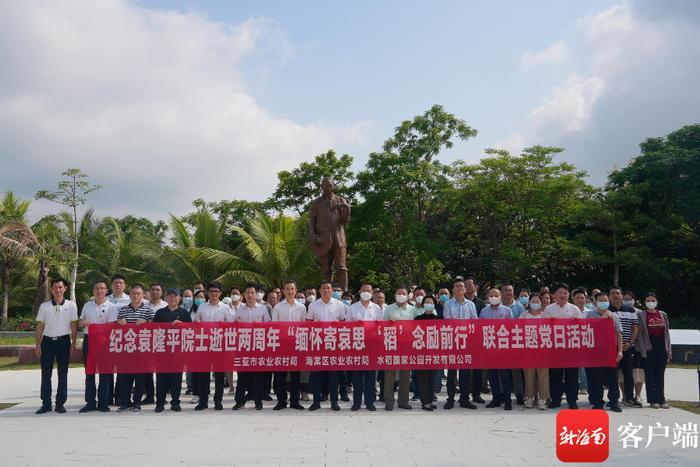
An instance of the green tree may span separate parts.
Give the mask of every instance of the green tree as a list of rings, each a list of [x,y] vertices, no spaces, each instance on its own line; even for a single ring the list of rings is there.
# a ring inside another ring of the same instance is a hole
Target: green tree
[[[352,186],[353,174],[350,168],[354,158],[346,153],[339,158],[332,149],[324,153],[317,155],[313,162],[304,162],[291,171],[282,171],[277,174],[278,184],[274,193],[267,203],[280,210],[293,209],[299,214],[306,212],[311,201],[321,195],[321,180],[325,177],[331,177],[335,184],[335,192],[343,197],[351,204],[354,200],[354,191]]]
[[[506,280],[519,281],[521,285],[539,286],[558,280],[575,280],[585,271],[589,252],[574,241],[572,233],[584,220],[582,214],[594,190],[584,181],[585,173],[566,163],[554,163],[553,158],[561,152],[562,148],[536,146],[522,150],[521,156],[513,156],[505,150],[487,149],[486,153],[491,156],[472,166],[459,160],[451,168],[455,186],[449,190],[446,228],[451,241],[442,258],[451,273],[473,274],[487,286]]]
[[[353,210],[353,220],[349,226],[349,236],[352,244],[350,260],[353,282],[358,281],[355,270],[373,274],[387,272],[395,283],[419,282],[432,288],[445,278],[442,264],[435,258],[443,246],[433,227],[433,217],[443,203],[440,195],[448,188],[447,168],[435,158],[443,148],[452,148],[455,140],[466,140],[475,136],[477,132],[462,120],[436,105],[423,114],[403,122],[396,129],[394,136],[385,142],[382,151],[371,154],[364,170],[357,175],[356,192],[365,200]]]
[[[64,205],[72,209],[72,222],[70,234],[74,249],[73,266],[72,264],[70,283],[70,294],[71,300],[76,300],[76,288],[78,265],[80,254],[78,231],[78,207],[84,205],[87,200],[87,195],[101,188],[101,185],[92,185],[86,180],[88,176],[79,169],[72,168],[65,171],[61,174],[68,179],[59,182],[57,191],[40,190],[35,196],[36,199],[44,199]]]

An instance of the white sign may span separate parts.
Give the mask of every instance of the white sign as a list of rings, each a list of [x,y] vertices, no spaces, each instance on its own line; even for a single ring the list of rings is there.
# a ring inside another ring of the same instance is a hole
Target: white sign
[[[670,337],[672,345],[685,345],[700,346],[700,330],[674,329],[669,329]]]

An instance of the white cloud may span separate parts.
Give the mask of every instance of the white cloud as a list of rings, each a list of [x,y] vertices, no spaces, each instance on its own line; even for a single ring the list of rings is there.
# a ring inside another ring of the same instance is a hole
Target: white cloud
[[[581,79],[577,77],[572,77],[567,85],[554,89],[551,98],[544,105],[534,108],[530,114],[534,128],[549,126],[561,129],[566,132],[580,131],[585,128],[592,118],[593,109],[603,90],[604,86],[603,80],[599,77],[594,76],[586,79]]]
[[[121,0],[94,2],[5,2],[0,22],[4,37],[0,47],[0,153],[6,170],[0,171],[0,186],[17,190],[17,175],[22,173],[22,188],[33,191],[53,187],[60,172],[68,167],[80,167],[106,188],[94,196],[99,199],[98,214],[151,213],[163,218],[169,211],[182,212],[197,196],[212,200],[236,198],[263,199],[275,189],[277,171],[294,166],[320,152],[362,140],[368,123],[300,123],[276,116],[260,106],[248,89],[249,70],[281,65],[294,57],[294,48],[279,25],[265,18],[253,18],[234,25],[214,21],[197,14],[139,8]]]
[[[515,133],[502,140],[497,141],[490,146],[492,148],[505,150],[512,154],[518,155],[525,146],[525,140],[522,134],[518,133]]]
[[[560,63],[567,59],[570,51],[564,41],[559,41],[540,51],[534,52],[529,50],[523,53],[521,57],[521,66],[526,69],[535,66],[546,64]]]

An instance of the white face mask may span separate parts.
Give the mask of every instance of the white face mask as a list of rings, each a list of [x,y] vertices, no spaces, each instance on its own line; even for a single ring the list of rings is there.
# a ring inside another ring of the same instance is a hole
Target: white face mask
[[[658,305],[657,301],[647,301],[646,304],[646,308],[651,310],[656,309],[657,305]]]
[[[529,305],[531,310],[537,311],[538,310],[541,308],[541,303],[530,303]]]
[[[396,294],[395,297],[396,302],[400,304],[401,304],[405,303],[408,299],[408,296],[404,294]]]
[[[262,292],[257,292],[256,295],[256,300],[258,300],[258,301],[263,299],[264,297],[264,293]]]
[[[415,297],[415,302],[420,305],[421,303],[422,305],[423,299],[424,297],[421,295]]]
[[[363,301],[369,301],[371,298],[373,293],[365,291],[360,293],[360,296]]]
[[[634,307],[635,303],[634,299],[626,299],[628,300],[623,300],[623,305],[629,306],[630,307]]]
[[[489,297],[489,303],[492,305],[499,305],[501,302],[501,298],[497,296],[493,296]]]
[[[308,295],[307,298],[307,300],[309,303],[314,301],[316,300],[316,296],[314,295]]]
[[[234,302],[240,302],[241,298],[241,295],[239,294],[235,294],[231,295],[231,300]]]

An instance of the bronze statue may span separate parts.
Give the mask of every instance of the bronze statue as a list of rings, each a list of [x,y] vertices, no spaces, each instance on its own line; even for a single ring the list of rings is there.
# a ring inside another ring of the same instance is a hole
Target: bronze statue
[[[312,249],[318,258],[326,280],[333,282],[333,265],[337,272],[338,284],[344,291],[348,290],[348,277],[346,261],[347,246],[344,225],[349,223],[350,213],[350,207],[345,199],[333,193],[334,184],[330,178],[326,177],[322,180],[322,187],[323,195],[311,202],[309,217],[309,231]]]

